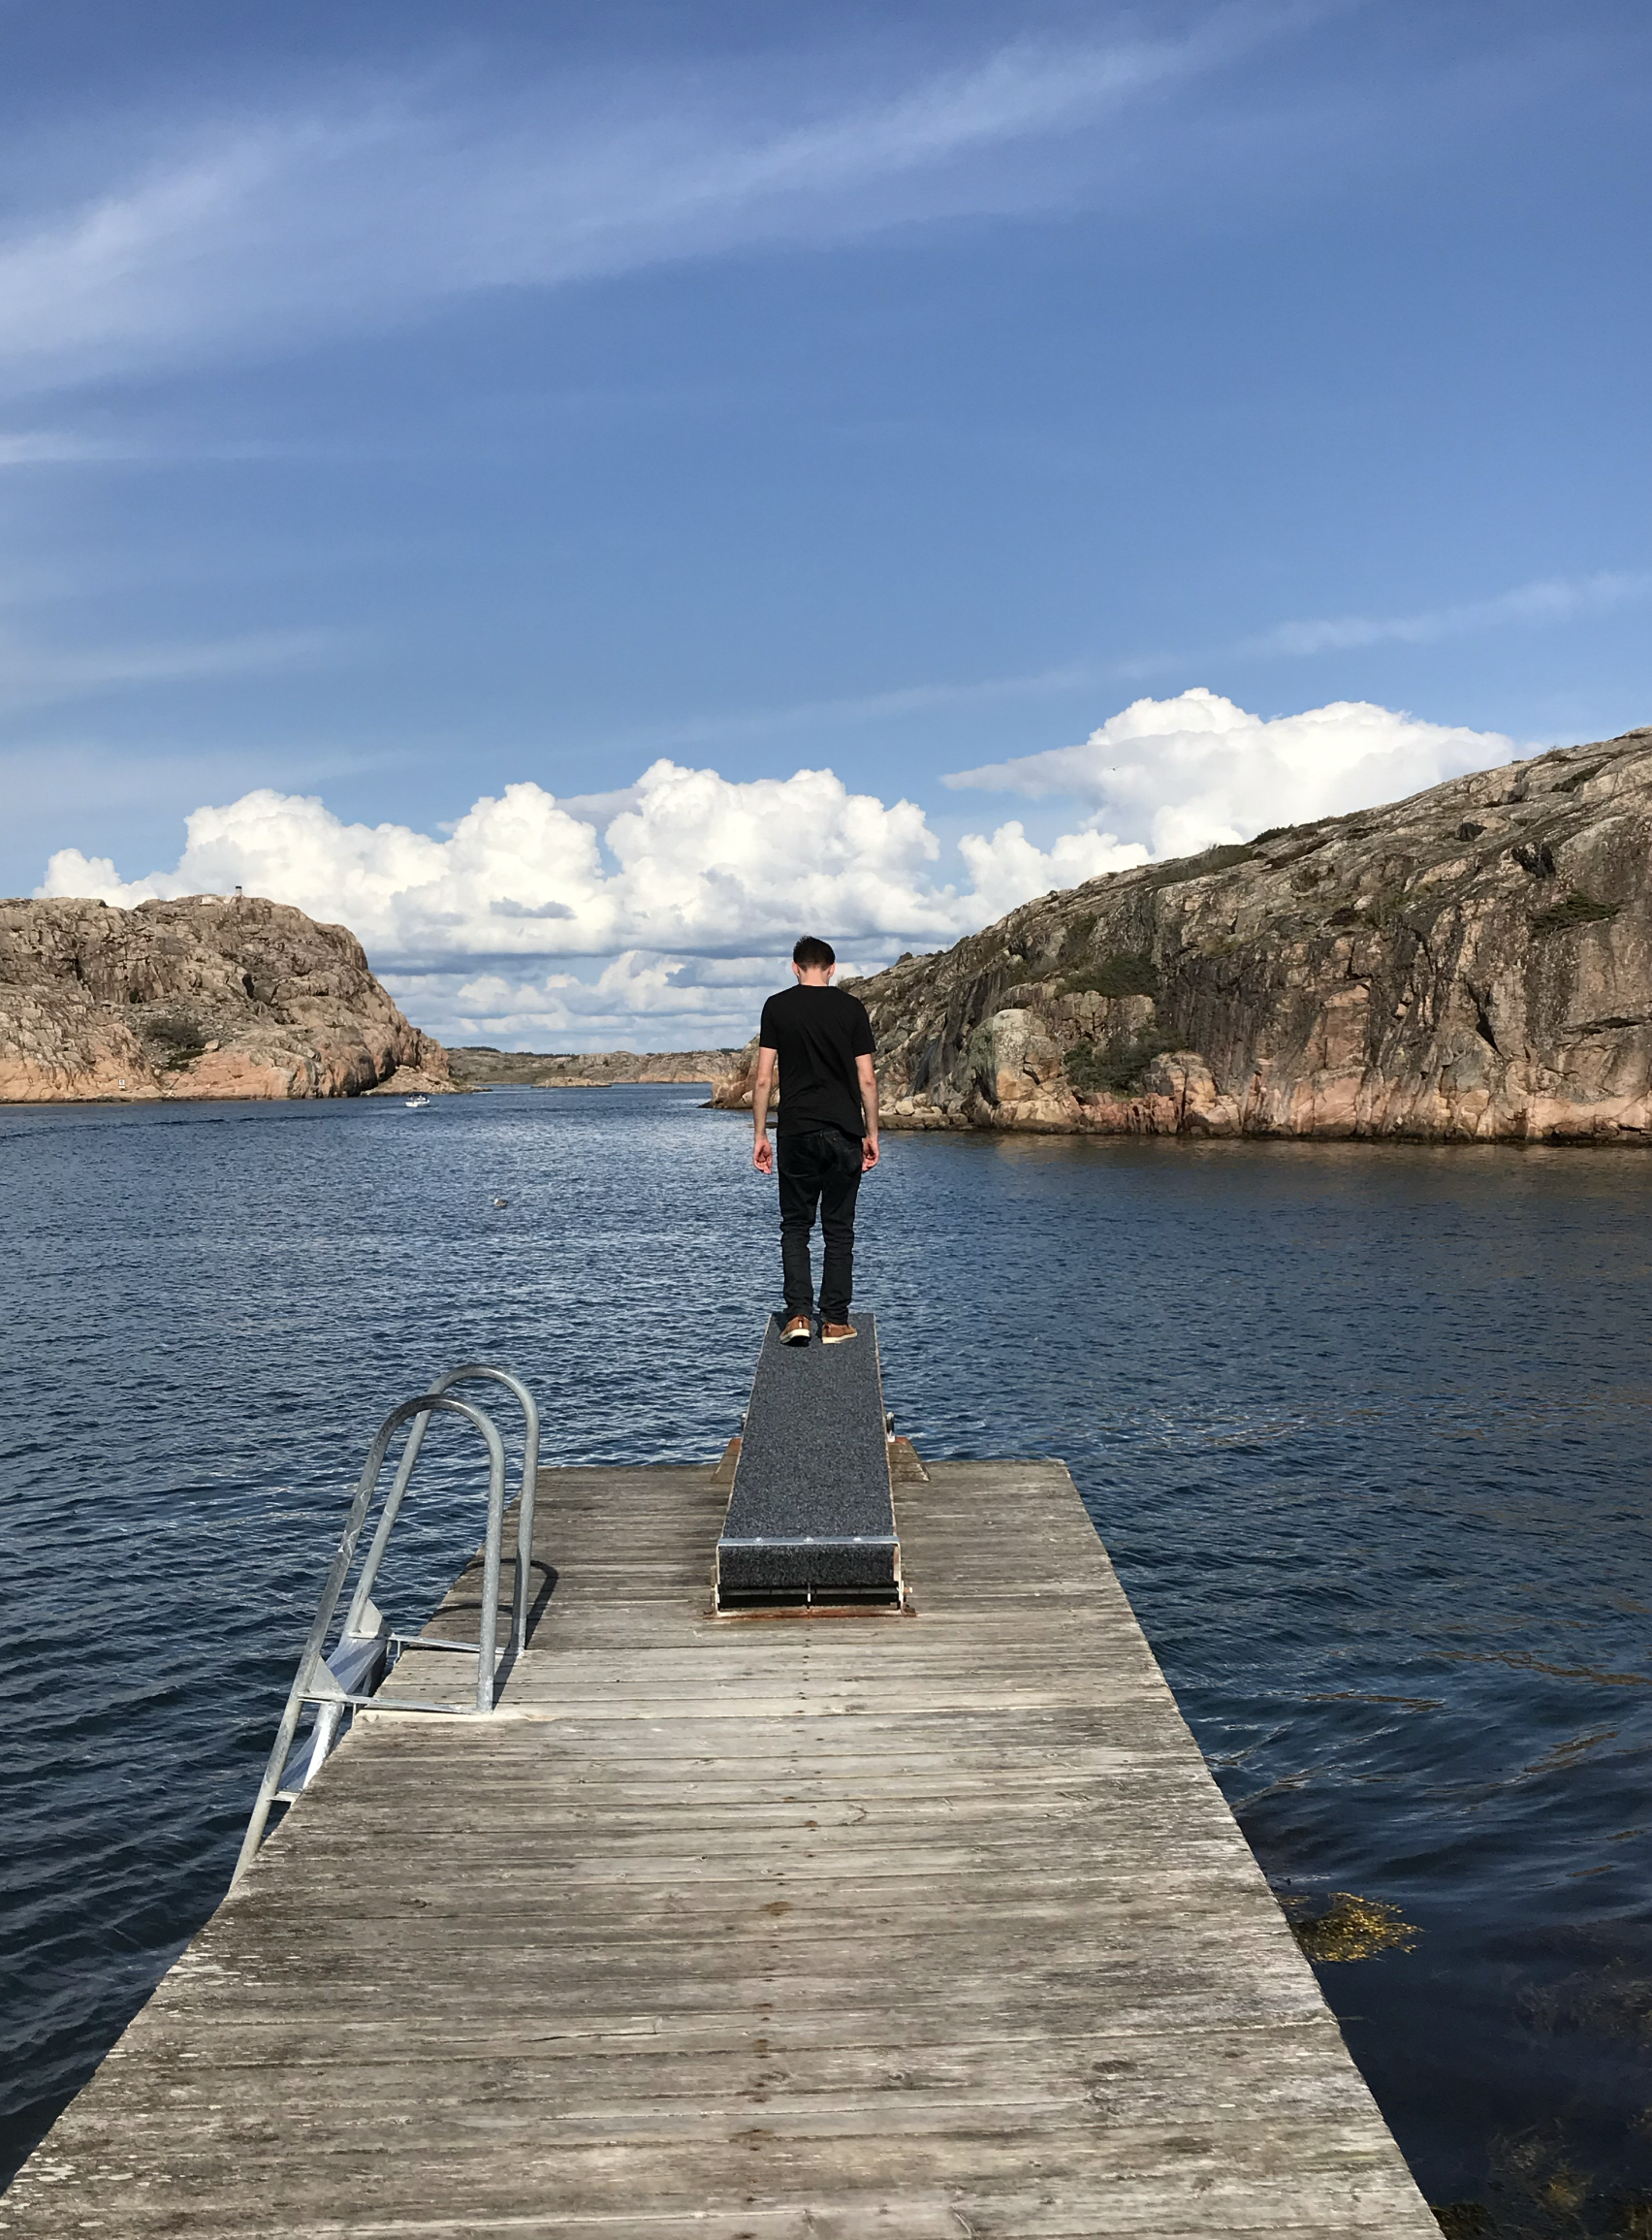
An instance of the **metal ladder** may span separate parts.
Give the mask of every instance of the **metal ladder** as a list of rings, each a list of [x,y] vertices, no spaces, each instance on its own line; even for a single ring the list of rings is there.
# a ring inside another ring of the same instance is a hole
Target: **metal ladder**
[[[525,1643],[539,1437],[539,1414],[528,1388],[505,1370],[479,1363],[461,1363],[437,1378],[427,1392],[401,1403],[384,1419],[372,1444],[296,1673],[231,1881],[233,1893],[257,1854],[273,1806],[294,1803],[314,1781],[337,1741],[346,1712],[371,1706],[394,1652],[434,1650],[478,1657],[475,1704],[397,1698],[396,1710],[470,1718],[492,1714],[499,1665],[518,1655]],[[490,1472],[479,1642],[465,1643],[395,1632],[370,1597],[409,1486],[431,1415],[453,1414],[475,1427],[487,1446]],[[502,1661],[496,1648],[496,1627],[506,1488],[504,1445],[492,1417],[478,1404],[452,1396],[453,1386],[483,1382],[505,1386],[522,1406],[524,1427],[510,1631]],[[334,1648],[325,1648],[394,1438],[403,1424],[412,1424]],[[310,1732],[294,1747],[300,1720],[310,1706],[316,1714]]]

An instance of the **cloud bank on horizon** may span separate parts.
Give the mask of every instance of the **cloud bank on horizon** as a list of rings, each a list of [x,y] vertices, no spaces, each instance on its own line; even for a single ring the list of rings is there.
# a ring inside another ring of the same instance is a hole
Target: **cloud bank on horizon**
[[[907,946],[944,946],[1037,894],[1141,863],[1401,796],[1517,752],[1508,736],[1429,722],[1369,703],[1341,702],[1268,720],[1203,688],[1165,700],[1138,699],[1081,743],[952,774],[946,784],[1064,800],[1087,814],[1042,845],[1015,818],[957,842],[962,877],[944,878],[941,844],[919,804],[850,792],[829,769],[741,782],[658,759],[602,814],[524,780],[479,801],[440,839],[400,824],[344,824],[318,799],[261,789],[193,813],[175,868],[124,880],[111,860],[68,848],[53,853],[38,896],[93,896],[116,905],[241,887],[351,927],[416,1021],[450,1040],[594,1048],[619,1040],[657,1049],[744,1040],[799,931],[824,933],[863,971]]]

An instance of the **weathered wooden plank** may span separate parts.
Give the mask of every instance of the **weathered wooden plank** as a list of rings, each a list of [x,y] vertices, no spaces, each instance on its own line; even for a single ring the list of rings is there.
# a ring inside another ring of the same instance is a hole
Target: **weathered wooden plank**
[[[743,2086],[796,2091],[950,2090],[953,2075],[1021,2090],[1047,2070],[1090,2079],[1090,2101],[1138,2118],[1185,2115],[1190,2091],[1207,2093],[1217,2107],[1254,2106],[1252,2019],[1216,2024],[1201,2033],[1196,2052],[1188,2032],[1135,2019],[1091,2034],[1079,2005],[1069,2002],[1050,2031],[1018,2030],[1009,2016],[961,2015],[977,2032],[969,2044],[914,2032],[892,2042],[874,2012],[829,2016],[819,2038],[799,2050],[774,2021],[729,2033],[715,2015],[683,2019],[669,2032],[604,2015],[588,2030],[570,2025],[554,2033],[518,2015],[484,2038],[458,2029],[410,2033],[388,2050],[383,2032],[322,2030],[302,2018],[236,2034],[207,2032],[188,2056],[156,2054],[156,2095],[144,2109],[123,2109],[113,2118],[119,2137],[133,2120],[167,2124],[193,2103],[228,2112],[244,2103],[267,2117],[278,2109],[297,2117],[348,2100],[354,2112],[380,2105],[485,2104],[494,2099],[532,2099],[563,2109],[686,2096],[718,2106]],[[1281,2033],[1281,2054],[1261,2092],[1269,2108],[1330,2109],[1355,2119],[1359,2102],[1325,2059],[1320,2032],[1307,2022]],[[164,2083],[166,2114],[156,2115]]]
[[[1080,2235],[1425,2240],[1436,2231],[1178,1712],[1060,1464],[914,1465],[898,1472],[901,1533],[917,1614],[734,1620],[710,1612],[710,1559],[725,1495],[709,1467],[545,1472],[535,1553],[557,1577],[492,1722],[373,1713],[354,1734],[5,2198],[0,2231],[296,2240],[1077,2240]],[[461,1687],[470,1660],[426,1652],[403,1662],[386,1697]],[[479,1578],[471,1567],[431,1629],[474,1632]]]

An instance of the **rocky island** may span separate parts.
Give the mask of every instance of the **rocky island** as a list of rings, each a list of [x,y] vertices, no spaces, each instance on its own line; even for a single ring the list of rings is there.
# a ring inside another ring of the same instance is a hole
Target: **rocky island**
[[[1272,831],[1189,859],[1156,862],[1044,896],[940,954],[911,958],[853,986],[873,1014],[887,1125],[1166,1135],[1652,1141],[1652,729],[1453,780],[1388,807]],[[745,1073],[718,1091],[717,1103],[749,1105],[751,1045]]]
[[[412,1027],[372,974],[359,942],[341,926],[319,924],[296,909],[256,898],[199,896],[122,910],[92,900],[0,901],[0,1102],[187,1098],[319,1098],[398,1090],[448,1091],[454,1087],[442,1046]]]

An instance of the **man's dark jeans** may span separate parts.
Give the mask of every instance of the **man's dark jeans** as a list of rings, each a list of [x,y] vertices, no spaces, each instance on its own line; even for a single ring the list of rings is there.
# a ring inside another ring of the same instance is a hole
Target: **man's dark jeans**
[[[818,1204],[824,1248],[819,1315],[822,1322],[846,1322],[851,1298],[855,1208],[861,1174],[862,1143],[834,1130],[778,1136],[777,1158],[781,1223],[782,1264],[786,1318],[811,1313],[812,1296],[810,1239]]]

